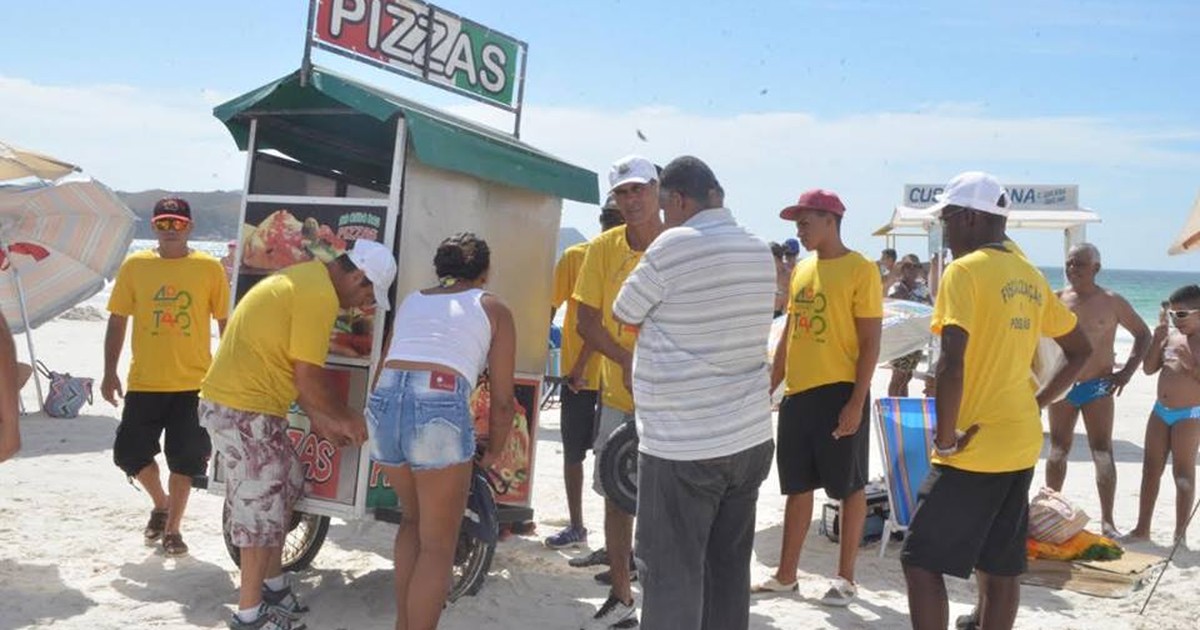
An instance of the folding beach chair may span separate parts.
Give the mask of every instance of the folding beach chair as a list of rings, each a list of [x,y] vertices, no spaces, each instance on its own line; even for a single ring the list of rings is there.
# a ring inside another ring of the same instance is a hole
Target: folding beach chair
[[[880,398],[875,401],[874,407],[879,444],[885,467],[890,513],[885,525],[879,555],[883,557],[892,532],[906,532],[915,510],[919,488],[929,471],[936,416],[934,398]]]

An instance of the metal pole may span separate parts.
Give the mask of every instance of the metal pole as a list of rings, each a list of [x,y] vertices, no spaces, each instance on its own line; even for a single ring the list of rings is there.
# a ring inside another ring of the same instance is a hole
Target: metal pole
[[[514,133],[514,137],[519,139],[523,106],[523,100],[525,85],[525,77],[527,62],[528,47],[525,45],[520,47],[521,51],[521,70],[519,76],[517,89],[518,89],[515,113]]]
[[[310,0],[309,5],[309,11],[304,43],[304,49],[299,78],[300,87],[306,87],[312,67],[311,60],[312,40],[318,0]]]
[[[434,30],[435,15],[436,7],[430,3],[427,8],[426,19],[426,26],[424,44],[424,51],[422,69],[422,78],[428,82],[431,58],[432,38]]]
[[[18,270],[15,264],[11,264],[11,269],[14,277],[14,281],[17,291],[19,307],[25,329],[25,333],[35,385],[38,401],[38,407],[44,411],[44,398],[37,367],[37,362],[33,344],[31,330],[23,288],[21,284]],[[11,255],[6,257],[11,260]],[[7,247],[4,248],[7,255]]]

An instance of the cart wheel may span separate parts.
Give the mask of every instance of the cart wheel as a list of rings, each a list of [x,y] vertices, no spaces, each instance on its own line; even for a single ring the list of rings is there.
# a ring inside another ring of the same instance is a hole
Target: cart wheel
[[[327,535],[330,522],[329,517],[295,511],[293,512],[291,525],[284,542],[282,564],[282,569],[287,572],[299,571],[309,567],[319,551]],[[223,537],[227,551],[235,564],[240,567],[240,549],[233,545],[227,527],[223,527]],[[228,505],[223,510],[223,522],[228,522]]]
[[[498,537],[498,518],[493,490],[486,471],[474,464],[472,474],[471,493],[458,536],[452,573],[452,584],[447,600],[452,602],[465,595],[476,595],[486,578],[492,562]],[[472,511],[479,512],[472,518]]]
[[[447,599],[451,603],[462,597],[477,594],[486,579],[494,557],[496,542],[489,543],[475,537],[460,529],[452,575],[453,583]]]
[[[600,454],[600,467],[601,483],[606,495],[621,509],[631,515],[635,515],[637,506],[638,456],[639,441],[634,422],[630,421],[623,424],[611,433]]]

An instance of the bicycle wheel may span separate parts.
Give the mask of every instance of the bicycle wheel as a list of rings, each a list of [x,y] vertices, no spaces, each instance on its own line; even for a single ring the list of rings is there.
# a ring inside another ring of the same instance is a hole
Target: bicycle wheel
[[[452,602],[465,595],[474,595],[479,591],[486,578],[492,562],[498,537],[498,522],[493,490],[488,480],[487,473],[476,465],[473,470],[471,487],[466,510],[461,524],[456,548],[452,575],[453,583],[447,599]]]
[[[303,570],[309,567],[319,551],[327,535],[330,522],[329,517],[296,511],[293,513],[289,531],[284,541],[282,569],[288,572]],[[227,528],[223,527],[223,537],[227,551],[236,566],[240,566],[240,548],[233,545]],[[223,522],[228,522],[228,505],[223,509]]]
[[[638,451],[639,441],[635,424],[631,421],[625,423],[613,431],[599,454],[601,482],[605,495],[621,509],[631,515],[636,515],[637,501],[638,461]]]

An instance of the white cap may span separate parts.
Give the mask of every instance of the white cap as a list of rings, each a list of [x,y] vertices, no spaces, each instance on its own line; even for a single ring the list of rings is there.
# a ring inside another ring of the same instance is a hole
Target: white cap
[[[384,245],[368,239],[357,239],[351,249],[347,250],[346,254],[354,265],[363,272],[373,286],[376,308],[380,310],[386,310],[390,308],[388,297],[388,290],[393,282],[397,269],[396,260],[391,251]]]
[[[943,192],[935,197],[937,203],[927,210],[933,218],[939,218],[943,210],[949,206],[959,206],[995,215],[1008,217],[1009,211],[1009,201],[1005,190],[996,178],[989,174],[979,171],[968,171],[955,176],[947,185]]]
[[[643,157],[635,155],[630,155],[617,160],[612,166],[609,173],[610,192],[620,186],[629,183],[636,183],[645,184],[658,179],[657,169],[651,161]]]

